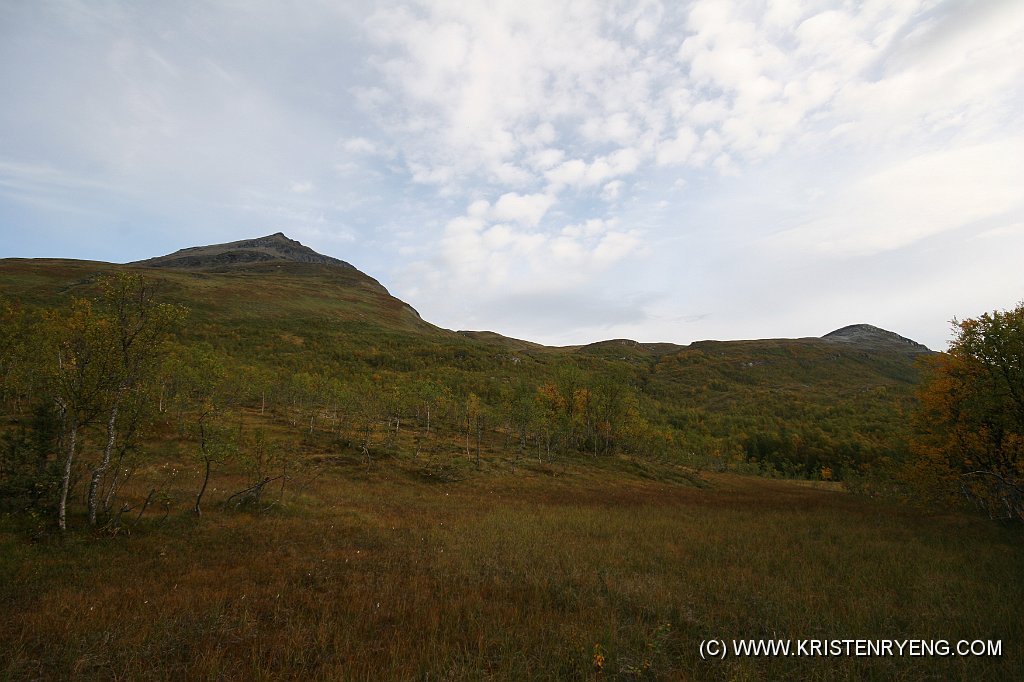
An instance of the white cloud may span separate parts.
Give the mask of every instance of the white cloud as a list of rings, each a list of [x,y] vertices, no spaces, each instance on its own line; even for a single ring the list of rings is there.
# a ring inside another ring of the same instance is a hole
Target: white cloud
[[[588,184],[587,177],[589,167],[587,163],[580,159],[573,159],[562,163],[552,169],[545,171],[545,177],[557,191],[566,186],[572,186]]]
[[[354,137],[338,141],[341,148],[350,153],[355,154],[362,154],[370,155],[378,153],[377,145],[365,137]]]
[[[560,149],[546,148],[531,154],[528,160],[529,164],[536,170],[548,170],[560,163],[565,158],[565,152]]]
[[[439,281],[437,295],[447,298],[457,291],[463,296],[467,295],[466,287],[471,287],[473,298],[485,299],[496,295],[554,293],[564,288],[583,285],[609,268],[641,251],[642,243],[639,230],[623,229],[617,220],[592,219],[566,226],[554,232],[532,230],[545,196],[522,197],[517,195],[504,195],[493,205],[481,199],[469,205],[465,215],[454,218],[446,225],[442,242],[442,254],[452,276],[447,281]]]
[[[829,199],[829,204],[816,210],[822,215],[779,236],[783,248],[808,247],[820,252],[862,255],[906,247],[918,241],[946,231],[969,226],[983,220],[1005,216],[1012,222],[1024,207],[1024,167],[1018,160],[1024,157],[1024,136],[993,143],[963,146],[922,154],[861,178]]]
[[[550,191],[603,187],[611,180],[645,172],[647,164],[709,167],[730,176],[791,146],[820,143],[822,133],[831,130],[845,140],[874,134],[917,123],[900,102],[899,91],[916,91],[919,111],[938,99],[952,100],[951,107],[938,107],[932,127],[950,121],[982,91],[990,94],[995,77],[972,89],[967,71],[959,95],[934,95],[943,89],[905,65],[917,63],[902,56],[900,40],[913,28],[929,36],[928,5],[913,1],[868,5],[853,13],[843,8],[784,2],[761,5],[704,1],[685,7],[648,2],[629,8],[601,8],[589,4],[553,5],[533,1],[497,3],[486,11],[475,5],[438,1],[381,9],[366,22],[369,37],[382,51],[376,63],[401,114],[384,120],[416,182],[438,185],[446,195],[457,194],[452,183],[484,183],[498,190],[550,187]],[[1017,35],[1004,27],[987,69],[1001,56],[998,82],[1003,84],[1021,72],[1009,53]],[[891,112],[870,103],[876,98],[902,108]],[[849,118],[868,122],[870,133],[861,125],[847,125]],[[969,115],[983,116],[979,106]]]
[[[589,182],[594,185],[602,174],[599,147],[611,143],[623,148],[632,147],[644,132],[637,124],[649,117],[650,99],[640,55],[610,34],[611,26],[600,7],[585,5],[554,5],[527,3],[499,3],[485,11],[470,4],[424,3],[422,14],[392,9],[379,11],[367,22],[370,38],[389,51],[389,57],[378,63],[393,92],[399,93],[418,111],[428,115],[432,123],[416,130],[416,138],[406,139],[402,153],[419,167],[450,166],[456,157],[459,174],[505,181],[498,169],[509,164],[542,172],[561,162],[555,144],[565,124],[575,120],[595,146],[590,156],[598,163]],[[438,32],[450,33],[459,47],[435,53]],[[635,19],[658,22],[662,11],[653,5]],[[418,173],[420,180],[434,177],[428,170]],[[634,110],[613,110],[626,101]],[[518,174],[514,182],[525,186],[526,178]]]
[[[608,202],[613,201],[620,196],[624,183],[622,180],[614,180],[604,185],[601,192],[601,198]]]
[[[529,185],[534,177],[526,169],[511,163],[503,163],[491,169],[489,179],[498,184],[513,187],[521,187]]]
[[[592,141],[602,144],[610,142],[623,146],[628,145],[635,141],[638,136],[638,131],[632,120],[631,114],[624,112],[617,112],[603,119],[595,118],[586,119],[582,127],[582,134]]]
[[[501,195],[495,204],[491,212],[492,219],[499,221],[514,221],[530,227],[535,227],[554,202],[554,197],[548,194],[520,195],[514,192]]]
[[[681,127],[677,133],[674,139],[666,140],[659,148],[657,154],[657,164],[662,165],[680,164],[689,160],[698,143],[699,139],[690,127]]]
[[[543,173],[555,192],[566,186],[575,187],[590,187],[601,184],[611,179],[630,174],[638,169],[641,159],[640,154],[633,148],[624,148],[607,155],[599,156],[589,163],[579,159],[573,159]]]

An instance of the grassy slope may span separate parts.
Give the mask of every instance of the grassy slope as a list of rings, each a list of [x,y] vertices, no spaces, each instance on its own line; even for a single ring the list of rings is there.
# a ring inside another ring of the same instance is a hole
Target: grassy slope
[[[651,393],[662,400],[670,422],[685,430],[700,428],[718,436],[789,430],[803,433],[805,440],[816,436],[825,442],[874,446],[880,451],[896,453],[919,373],[914,358],[897,352],[868,352],[816,339],[775,340],[695,343],[684,349],[661,357],[651,372]]]
[[[533,385],[554,378],[559,367],[571,361],[593,376],[614,371],[641,391],[641,408],[648,419],[669,433],[680,451],[737,457],[753,434],[797,434],[806,454],[817,456],[841,450],[865,461],[895,454],[918,374],[911,357],[901,352],[867,352],[852,346],[811,339],[695,343],[689,346],[611,341],[580,347],[550,348],[485,332],[455,333],[432,326],[360,272],[305,264],[268,264],[234,269],[228,273],[146,270],[150,275],[166,282],[166,299],[182,302],[192,309],[186,341],[208,340],[246,363],[293,371],[320,371],[331,376],[433,374],[451,385],[476,392],[494,404],[497,387],[523,379]],[[0,295],[34,304],[57,305],[75,295],[93,295],[90,281],[96,274],[125,266],[58,260],[0,261]],[[788,456],[799,461],[800,452]]]
[[[1019,532],[958,515],[935,516],[819,486],[693,472],[671,457],[654,460],[634,457],[524,459],[502,449],[497,435],[484,442],[482,471],[475,470],[457,435],[442,433],[416,457],[409,426],[367,465],[324,430],[299,439],[288,423],[250,408],[243,415],[248,426],[261,426],[298,461],[331,463],[298,472],[279,508],[260,516],[219,507],[228,494],[247,485],[239,470],[218,467],[201,521],[185,513],[198,485],[199,470],[190,459],[195,444],[177,439],[173,426],[164,426],[125,498],[137,505],[154,486],[168,492],[169,516],[156,503],[136,522],[132,511],[118,536],[77,532],[61,543],[50,534],[32,545],[12,522],[0,520],[0,679],[77,678],[166,679],[592,679],[595,645],[605,653],[608,679],[1012,679],[1020,672],[1024,561]],[[326,367],[342,376],[362,372],[418,373],[423,365],[473,383],[519,371],[541,379],[571,356],[590,371],[623,368],[643,389],[648,411],[683,431],[800,424],[804,420],[843,431],[851,420],[885,439],[913,383],[913,367],[898,357],[869,357],[811,340],[636,346],[612,342],[576,349],[551,349],[432,328],[363,278],[328,280],[314,269],[276,269],[227,274],[164,272],[170,295],[193,308],[188,338],[213,342],[241,359],[294,369]],[[767,658],[701,662],[698,643],[708,637],[1001,639],[1002,658]],[[33,305],[52,305],[91,292],[90,278],[115,266],[90,262],[0,262],[0,294]]]

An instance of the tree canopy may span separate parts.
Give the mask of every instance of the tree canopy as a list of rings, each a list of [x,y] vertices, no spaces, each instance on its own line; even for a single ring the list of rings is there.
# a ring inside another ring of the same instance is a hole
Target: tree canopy
[[[932,358],[929,374],[921,389],[914,451],[916,455],[914,477],[939,494],[960,493],[984,508],[992,517],[1024,520],[1024,333],[1024,302],[1013,309],[983,314],[979,317],[954,322],[954,337],[947,353]]]

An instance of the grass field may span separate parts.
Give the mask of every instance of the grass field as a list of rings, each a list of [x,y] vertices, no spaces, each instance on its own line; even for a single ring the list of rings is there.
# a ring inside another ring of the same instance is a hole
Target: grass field
[[[935,514],[843,492],[839,487],[635,466],[624,460],[600,468],[579,462],[494,467],[436,483],[417,462],[394,458],[372,464],[342,463],[285,496],[285,504],[264,514],[226,510],[215,503],[241,484],[221,474],[201,520],[187,514],[183,500],[165,517],[158,504],[118,535],[79,533],[31,542],[7,520],[0,531],[0,679],[301,679],[324,680],[730,679],[1020,679],[1023,667],[1024,548],[1020,531],[968,516]],[[732,657],[702,661],[699,644],[708,638],[1001,640],[1000,657]]]

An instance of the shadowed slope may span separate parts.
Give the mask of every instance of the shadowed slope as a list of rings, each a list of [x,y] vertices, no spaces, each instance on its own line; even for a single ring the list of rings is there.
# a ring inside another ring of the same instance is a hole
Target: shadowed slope
[[[341,260],[320,254],[279,232],[263,237],[220,244],[184,248],[171,254],[135,262],[129,265],[148,267],[188,269],[217,269],[238,265],[272,262],[288,262],[326,264],[354,270],[353,266]]]

